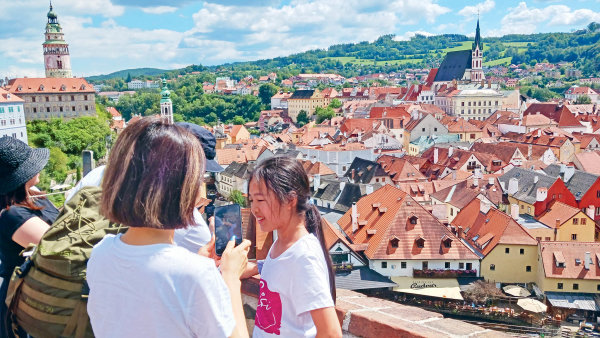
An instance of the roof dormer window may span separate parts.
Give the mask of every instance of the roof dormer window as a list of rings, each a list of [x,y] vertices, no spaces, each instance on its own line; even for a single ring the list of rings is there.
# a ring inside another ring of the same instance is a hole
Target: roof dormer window
[[[424,248],[425,240],[423,237],[417,237],[419,238],[415,239],[415,242],[418,248]]]
[[[44,91],[44,87],[45,88],[43,84],[41,85],[40,85],[39,89],[40,91]]]
[[[20,84],[17,88],[18,91],[22,91],[22,87]]]
[[[451,248],[452,239],[446,235],[445,234],[442,238],[442,243],[445,248]]]
[[[65,84],[61,85],[61,91],[65,91],[66,90],[66,86],[64,85]]]
[[[416,225],[418,221],[418,217],[417,217],[413,215],[413,217],[412,215],[409,219],[410,224],[415,225]]]
[[[390,238],[390,243],[392,248],[398,248],[399,246],[399,239],[395,237],[391,239]]]

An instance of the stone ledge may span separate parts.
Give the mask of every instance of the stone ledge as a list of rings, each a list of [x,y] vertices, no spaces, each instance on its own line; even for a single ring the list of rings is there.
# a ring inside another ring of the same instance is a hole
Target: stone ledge
[[[344,337],[433,337],[437,338],[450,337],[509,337],[510,335],[487,329],[455,319],[444,318],[441,314],[424,310],[420,308],[400,304],[390,301],[367,296],[353,291],[337,289],[336,312],[344,333]],[[255,276],[242,282],[242,289],[245,311],[251,333],[259,288],[259,278]]]

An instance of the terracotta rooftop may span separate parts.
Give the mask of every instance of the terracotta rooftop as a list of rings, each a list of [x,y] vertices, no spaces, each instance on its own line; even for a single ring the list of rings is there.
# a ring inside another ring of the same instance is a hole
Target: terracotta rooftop
[[[476,255],[462,243],[440,222],[406,193],[391,185],[386,185],[373,193],[363,197],[356,203],[358,212],[357,224],[355,223],[357,230],[353,232],[352,208],[345,213],[338,223],[354,245],[363,245],[364,253],[369,259],[400,259],[407,260],[414,259],[418,260],[469,259],[479,259]],[[451,240],[450,248],[444,246],[441,239],[445,237]],[[423,247],[419,247],[416,241],[421,238],[425,240]]]
[[[551,228],[559,228],[563,224],[579,213],[581,210],[568,205],[563,203],[559,201],[554,201],[550,207],[542,214],[536,219],[547,226]]]
[[[600,280],[600,242],[540,242],[541,261],[545,276],[549,278],[579,279],[588,280]],[[585,264],[584,260],[586,251],[590,253],[589,269],[585,269]],[[563,260],[564,267],[557,266],[557,260]]]
[[[486,213],[481,211],[483,201],[475,198],[457,214],[451,224],[456,228],[461,227],[463,236],[461,237],[485,257],[497,244],[505,244],[528,245],[537,246],[537,241],[533,238],[511,217],[492,206],[489,209]]]
[[[10,103],[8,102],[15,103],[19,103],[24,102],[24,100],[17,96],[1,88],[0,89],[0,103]]]
[[[300,160],[301,163],[308,175],[311,176],[318,174],[322,176],[327,175],[336,175],[334,174],[336,173],[323,163],[321,162],[314,162],[314,163],[308,160]]]
[[[376,160],[382,168],[390,177],[395,183],[406,181],[422,181],[427,180],[425,176],[407,160],[400,158],[388,155],[382,155]]]
[[[596,151],[592,152],[582,152],[574,155],[579,163],[580,163],[581,167],[577,168],[579,169],[595,175],[600,175],[600,153]]]
[[[477,132],[481,132],[481,129],[461,118],[456,118],[458,119],[453,119],[446,125],[449,133],[456,133]]]
[[[382,118],[386,117],[401,118],[410,118],[410,115],[407,110],[403,107],[372,107],[370,111],[370,118]]]
[[[533,103],[524,111],[523,116],[530,115],[541,114],[558,123],[558,127],[582,127],[581,123],[578,120],[570,110],[566,106],[559,103]]]
[[[79,93],[94,94],[94,87],[83,78],[16,78],[9,81],[5,89],[6,89],[12,93],[21,94],[40,94],[47,93],[51,94],[64,93]]]

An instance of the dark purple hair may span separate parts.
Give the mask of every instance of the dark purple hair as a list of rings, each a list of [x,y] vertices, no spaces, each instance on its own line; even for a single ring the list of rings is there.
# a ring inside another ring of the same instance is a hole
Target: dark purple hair
[[[328,269],[331,295],[334,301],[336,300],[335,277],[332,262],[326,247],[321,216],[316,206],[310,203],[310,189],[309,180],[306,172],[300,162],[295,159],[284,157],[273,157],[263,161],[255,167],[250,178],[250,182],[255,179],[264,182],[266,187],[274,193],[280,203],[288,202],[291,197],[295,194],[297,198],[296,210],[299,214],[303,214],[305,218],[305,226],[308,232],[311,233],[319,240]]]

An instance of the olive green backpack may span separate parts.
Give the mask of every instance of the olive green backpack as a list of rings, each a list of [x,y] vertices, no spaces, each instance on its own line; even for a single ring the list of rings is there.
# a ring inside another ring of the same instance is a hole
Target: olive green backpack
[[[86,265],[90,257],[92,249],[105,235],[124,232],[127,228],[111,223],[99,213],[101,190],[97,187],[84,187],[67,202],[55,222],[43,236],[39,244],[22,266],[16,268],[11,279],[6,302],[9,309],[9,318],[12,323],[13,333],[17,332],[15,323],[35,338],[53,337],[94,337],[86,310],[89,291],[86,280]]]

